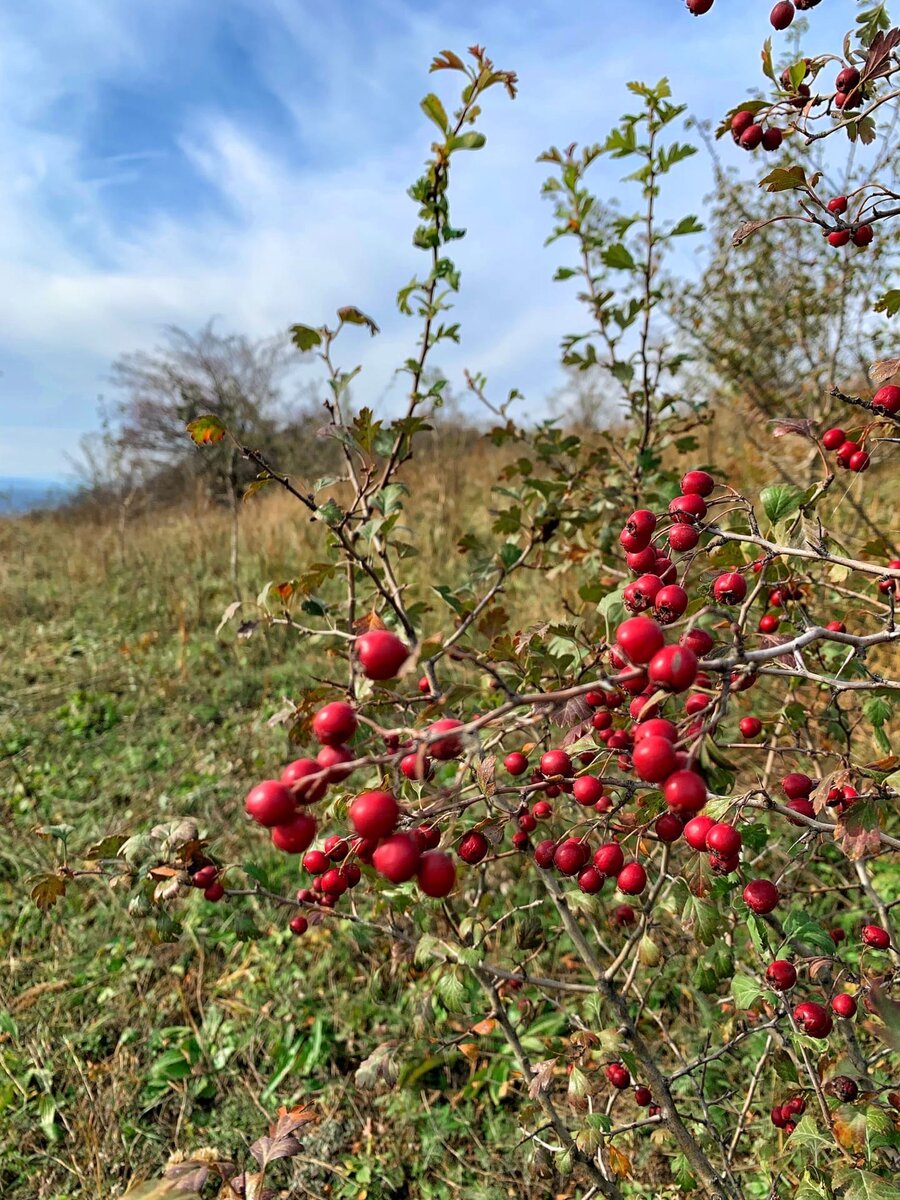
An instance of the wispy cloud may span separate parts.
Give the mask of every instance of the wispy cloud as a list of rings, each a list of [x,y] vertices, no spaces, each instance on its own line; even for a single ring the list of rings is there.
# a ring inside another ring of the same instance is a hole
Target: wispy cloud
[[[409,239],[416,214],[405,193],[428,149],[430,128],[416,106],[424,91],[451,81],[427,76],[427,62],[438,49],[483,42],[500,64],[519,71],[522,92],[514,105],[497,93],[484,119],[489,148],[459,164],[454,217],[471,231],[456,251],[465,279],[456,315],[463,321],[464,348],[444,355],[443,365],[458,383],[463,366],[488,371],[498,394],[519,386],[537,409],[560,380],[555,349],[562,333],[580,321],[568,288],[551,283],[555,252],[541,249],[551,215],[538,194],[545,171],[534,159],[547,144],[601,138],[627,102],[626,80],[670,75],[674,93],[702,117],[716,115],[734,96],[734,78],[750,78],[765,29],[723,1],[709,18],[693,22],[675,0],[561,6],[554,0],[486,0],[478,5],[414,0],[233,0],[224,6],[211,0],[75,0],[35,0],[0,15],[0,271],[0,472],[44,476],[66,471],[64,453],[93,424],[109,361],[123,351],[153,344],[167,321],[193,327],[220,313],[226,326],[262,335],[296,320],[325,320],[339,304],[356,303],[375,315],[385,332],[354,346],[366,369],[356,397],[372,401],[390,393],[394,369],[407,353],[416,330],[393,310],[394,293],[422,264]],[[675,204],[695,207],[709,180],[700,159],[684,168]],[[816,10],[816,43],[836,45],[837,18]],[[609,195],[622,192],[615,163],[598,165],[596,187]]]

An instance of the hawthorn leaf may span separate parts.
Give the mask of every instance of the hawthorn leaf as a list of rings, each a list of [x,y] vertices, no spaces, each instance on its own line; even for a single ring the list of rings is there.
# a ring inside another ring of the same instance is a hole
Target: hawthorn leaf
[[[199,446],[216,444],[224,438],[227,432],[226,427],[216,415],[206,414],[187,423],[186,428],[194,443]]]
[[[291,340],[296,347],[302,352],[306,352],[321,344],[321,333],[316,329],[312,327],[300,324],[296,324],[290,327]]]

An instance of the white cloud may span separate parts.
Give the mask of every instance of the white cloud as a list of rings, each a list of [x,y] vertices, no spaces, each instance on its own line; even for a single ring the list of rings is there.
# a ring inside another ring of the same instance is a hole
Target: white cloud
[[[121,352],[154,343],[164,322],[196,326],[218,313],[229,327],[263,335],[294,320],[326,320],[339,304],[356,303],[374,315],[385,331],[377,340],[354,334],[346,353],[367,367],[356,397],[375,401],[394,385],[394,369],[411,350],[416,324],[395,314],[394,293],[426,260],[409,242],[416,212],[405,194],[427,151],[430,128],[415,107],[418,97],[432,87],[445,93],[452,80],[425,74],[432,53],[482,40],[501,65],[518,69],[522,93],[513,105],[498,88],[486,105],[487,149],[454,167],[454,216],[471,231],[455,252],[464,274],[456,315],[463,321],[464,348],[440,355],[457,386],[464,366],[489,372],[496,395],[518,385],[536,408],[559,380],[555,350],[561,333],[582,323],[571,288],[549,281],[563,248],[541,249],[551,211],[538,195],[545,168],[533,160],[547,144],[601,138],[628,102],[626,80],[670,75],[676,97],[709,116],[735,97],[734,78],[751,80],[763,31],[735,11],[692,22],[668,0],[641,0],[619,18],[603,3],[571,18],[554,0],[498,0],[468,7],[439,1],[424,14],[412,0],[348,0],[320,6],[294,0],[242,0],[225,14],[212,4],[199,6],[211,21],[252,14],[255,32],[244,48],[256,74],[292,115],[294,135],[285,139],[199,91],[178,109],[179,153],[219,202],[182,212],[122,214],[109,202],[118,172],[141,170],[141,160],[85,163],[87,132],[105,82],[125,79],[164,89],[165,40],[185,36],[178,19],[198,9],[186,0],[122,5],[111,0],[35,0],[21,23],[4,17],[0,96],[0,265],[6,285],[0,295],[0,404],[13,423],[0,428],[0,473],[46,475],[65,470],[63,452],[93,420],[108,363]],[[700,159],[682,169],[674,205],[697,208],[707,180]],[[600,192],[621,193],[619,163],[596,167],[593,183]],[[648,24],[638,30],[636,11],[643,10]]]

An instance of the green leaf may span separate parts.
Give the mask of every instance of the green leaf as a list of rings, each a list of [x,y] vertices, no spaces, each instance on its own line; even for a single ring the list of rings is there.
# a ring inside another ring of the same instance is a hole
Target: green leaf
[[[290,327],[291,340],[296,347],[302,352],[306,352],[321,344],[321,335],[319,331],[309,326],[300,324],[296,324]]]
[[[631,253],[623,243],[616,243],[603,250],[601,257],[604,264],[608,267],[616,269],[634,269],[635,263]]]
[[[443,134],[447,134],[449,127],[449,123],[447,115],[441,100],[434,94],[430,93],[424,97],[420,104],[420,106],[425,115],[434,122]]]
[[[52,1095],[44,1094],[40,1099],[38,1107],[40,1124],[45,1137],[52,1142],[58,1140],[60,1135],[60,1130],[56,1122],[57,1107],[56,1102]]]
[[[737,1009],[750,1009],[759,999],[762,993],[756,980],[746,975],[736,974],[732,981],[732,993]]]
[[[676,224],[670,232],[671,237],[703,233],[705,227],[696,216],[690,215],[683,218]]]
[[[882,295],[877,301],[874,307],[876,312],[883,312],[889,317],[896,315],[900,310],[900,289],[891,289]]]
[[[484,135],[475,131],[468,132],[448,139],[447,147],[448,151],[452,152],[456,150],[474,150],[482,148],[485,145],[486,139]]]
[[[186,428],[192,439],[196,445],[207,445],[216,444],[224,438],[227,431],[225,426],[219,418],[211,414],[206,414],[187,423]]]
[[[379,328],[373,319],[365,314],[359,309],[353,306],[346,306],[338,309],[337,314],[342,323],[362,326],[368,329],[371,335],[374,336],[379,332]]]
[[[792,485],[774,485],[761,491],[760,497],[765,513],[771,524],[781,521],[799,509],[804,497],[804,491]]]
[[[702,898],[691,894],[686,901],[682,913],[682,923],[686,931],[691,932],[705,945],[711,945],[715,938],[720,922],[720,912],[717,906]]]
[[[766,957],[772,947],[772,934],[767,924],[756,914],[750,913],[746,919],[747,929],[757,951],[761,957]]]
[[[337,503],[333,499],[329,499],[325,504],[318,507],[317,512],[320,519],[329,525],[335,525],[339,523],[345,514]]]
[[[829,956],[834,953],[834,944],[827,931],[803,912],[797,909],[791,909],[784,918],[783,923],[785,934],[812,950],[816,950],[825,955]]]
[[[794,165],[789,168],[776,168],[760,180],[759,187],[766,187],[768,191],[774,193],[788,190],[807,189],[807,180],[803,168],[798,165]]]
[[[435,992],[448,1012],[461,1012],[465,1005],[465,986],[455,971],[447,970],[442,970],[435,983]]]
[[[791,1151],[801,1150],[805,1155],[812,1154],[814,1160],[819,1151],[833,1146],[833,1141],[830,1133],[824,1133],[817,1124],[816,1115],[808,1111],[801,1119],[791,1136],[788,1144]]]
[[[870,1172],[851,1166],[841,1164],[836,1167],[834,1180],[835,1184],[846,1189],[841,1200],[900,1200],[900,1184],[879,1177]],[[790,1137],[793,1143],[797,1131]]]
[[[793,1200],[829,1200],[829,1193],[825,1190],[823,1186],[813,1180],[807,1172],[793,1196]]]

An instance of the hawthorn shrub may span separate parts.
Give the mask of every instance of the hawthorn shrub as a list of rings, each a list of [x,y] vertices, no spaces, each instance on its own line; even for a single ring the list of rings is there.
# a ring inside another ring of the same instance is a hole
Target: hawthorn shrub
[[[465,59],[444,50],[431,66],[463,81],[454,110],[430,93],[421,104],[438,132],[423,174],[410,190],[420,218],[413,237],[427,264],[398,295],[399,308],[420,323],[416,349],[405,362],[408,406],[393,422],[349,407],[354,370],[339,357],[354,330],[378,334],[374,319],[349,305],[331,323],[294,326],[297,349],[319,354],[328,389],[329,431],[342,452],[342,474],[309,483],[294,478],[208,413],[187,427],[199,448],[227,439],[258,472],[250,491],[282,487],[321,531],[321,556],[291,579],[266,583],[253,614],[237,602],[223,615],[247,636],[284,634],[286,653],[316,652],[320,677],[280,713],[291,749],[245,797],[248,865],[221,861],[214,836],[187,820],[105,840],[76,871],[68,861],[36,882],[33,899],[47,907],[80,877],[106,877],[130,892],[130,912],[176,937],[178,906],[204,902],[281,921],[296,935],[299,970],[311,931],[333,922],[378,935],[435,1022],[467,1056],[507,1049],[519,1071],[515,1102],[528,1153],[548,1155],[578,1196],[896,1197],[900,1139],[898,949],[890,918],[897,896],[899,759],[891,753],[900,630],[895,622],[900,573],[895,530],[868,522],[860,551],[843,545],[839,494],[851,486],[862,508],[879,475],[896,469],[900,359],[875,363],[871,397],[833,392],[844,418],[824,428],[813,414],[779,421],[773,434],[805,444],[819,468],[810,486],[773,482],[751,496],[699,455],[698,431],[710,414],[678,396],[683,357],[665,314],[664,254],[675,240],[701,232],[697,217],[660,218],[661,181],[695,150],[672,132],[683,113],[665,83],[630,85],[637,106],[599,146],[546,151],[555,239],[573,248],[556,279],[577,282],[588,326],[562,344],[567,367],[603,375],[621,394],[622,423],[585,439],[547,422],[524,428],[476,373],[467,385],[495,419],[488,437],[510,453],[496,492],[491,535],[468,533],[459,542],[467,583],[414,579],[407,464],[448,384],[433,365],[441,344],[461,337],[450,311],[461,277],[449,253],[464,231],[451,223],[450,180],[455,156],[485,144],[477,125],[487,93],[516,94],[517,79],[474,46]],[[776,67],[769,42],[762,62],[774,94],[735,106],[722,125],[743,149],[785,153],[792,142],[842,132],[866,142],[891,92],[899,36],[880,7],[861,12],[845,59],[826,54]],[[831,197],[788,164],[762,181],[798,204],[783,216],[820,226],[824,253],[862,253],[893,215],[890,184],[866,182],[853,197]],[[631,214],[602,206],[588,189],[589,166],[603,154],[624,160],[643,207]],[[530,628],[512,626],[503,598],[517,588],[564,592],[578,594]],[[398,1047],[374,1046],[362,1077],[391,1082]],[[292,887],[280,891],[270,879],[273,857],[290,856]],[[263,1139],[253,1186],[263,1194],[272,1140]],[[776,4],[771,21],[778,31],[794,21],[795,5]],[[306,1111],[272,1130],[293,1143]],[[713,0],[688,0],[689,11],[715,20]]]

